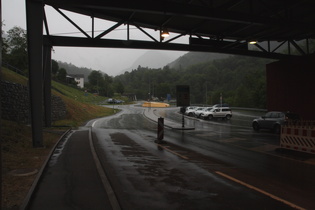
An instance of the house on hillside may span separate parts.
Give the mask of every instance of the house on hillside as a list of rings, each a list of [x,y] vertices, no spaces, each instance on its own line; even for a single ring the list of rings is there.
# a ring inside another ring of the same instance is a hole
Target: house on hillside
[[[68,76],[72,77],[77,84],[78,87],[83,88],[84,88],[84,75],[82,74],[69,74]]]

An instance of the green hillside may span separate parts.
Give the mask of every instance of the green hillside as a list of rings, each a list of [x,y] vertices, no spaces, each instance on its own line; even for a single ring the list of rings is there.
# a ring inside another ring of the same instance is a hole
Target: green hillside
[[[66,119],[54,122],[53,125],[59,127],[46,128],[43,131],[43,139],[44,147],[39,149],[32,147],[32,134],[30,126],[15,122],[1,119],[0,124],[0,132],[2,163],[2,202],[1,209],[18,209],[22,203],[36,177],[37,174],[30,176],[12,176],[12,172],[16,170],[27,169],[40,169],[54,146],[61,136],[70,127],[60,127],[58,125],[67,126],[79,126],[91,119],[113,114],[113,110],[111,109],[95,105],[96,104],[106,99],[106,98],[93,95],[94,94],[86,94],[82,91],[56,82],[52,82],[52,94],[53,94],[62,98],[66,105],[67,113]],[[27,78],[2,67],[1,75],[1,79],[14,83],[18,83],[27,86],[28,82]]]
[[[53,81],[52,82],[52,94],[61,97],[65,103],[67,108],[67,115],[66,119],[59,121],[53,122],[53,125],[57,125],[78,126],[90,119],[96,118],[102,116],[106,116],[112,114],[113,112],[111,109],[95,105],[107,99],[105,97],[97,96],[90,93],[85,93],[84,91]],[[2,79],[10,82],[23,84],[24,85],[28,85],[28,78],[11,71],[7,69],[3,68],[2,71]]]

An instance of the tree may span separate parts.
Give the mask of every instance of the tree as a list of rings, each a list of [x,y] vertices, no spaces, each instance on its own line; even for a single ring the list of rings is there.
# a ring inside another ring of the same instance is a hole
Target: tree
[[[57,61],[53,60],[52,61],[52,74],[55,75],[56,75],[59,69],[59,65]]]
[[[112,77],[106,74],[104,74],[104,96],[111,97],[114,93],[113,86],[112,88],[113,79]]]
[[[109,97],[113,95],[113,88],[111,87],[112,81],[113,83],[113,78],[104,73],[103,73],[100,71],[93,70],[89,75],[88,77],[89,81],[88,88],[89,86],[90,91],[98,93],[100,95]]]
[[[103,75],[100,71],[93,70],[88,77],[89,81],[90,88],[92,92],[100,93],[100,87],[104,84],[104,80]]]
[[[66,70],[63,68],[62,68],[58,70],[57,79],[62,82],[66,82],[66,78],[67,74]]]
[[[99,85],[104,79],[102,73],[99,71],[93,70],[88,77],[89,81],[89,83],[93,86],[99,86]]]
[[[123,84],[119,81],[116,81],[114,85],[115,87],[115,91],[120,94],[122,95],[124,92],[124,88]]]
[[[3,58],[5,61],[23,71],[27,71],[28,67],[28,63],[27,42],[27,37],[26,30],[16,26],[11,29],[7,32],[8,36],[4,40],[5,46]]]

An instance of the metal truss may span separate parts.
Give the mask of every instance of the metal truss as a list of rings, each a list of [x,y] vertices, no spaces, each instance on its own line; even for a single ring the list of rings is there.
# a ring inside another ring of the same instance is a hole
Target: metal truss
[[[188,1],[184,0],[163,0],[159,1],[147,0],[117,0],[113,1],[93,0],[26,0],[26,9],[28,38],[29,74],[33,141],[33,147],[43,147],[43,119],[45,119],[45,125],[50,127],[51,115],[50,92],[51,48],[55,46],[113,48],[151,49],[185,51],[212,52],[278,59],[283,59],[311,54],[309,38],[315,38],[315,31],[313,27],[315,19],[313,8],[314,4],[313,0],[306,0],[302,2],[288,1],[284,9],[283,4],[273,0],[251,1],[235,0],[237,1],[205,0]],[[74,36],[58,36],[50,34],[49,27],[44,8],[46,4],[51,6],[78,30],[84,37]],[[91,34],[83,29],[60,9],[92,17],[91,26]],[[94,29],[94,18],[116,22],[110,27],[105,29],[100,33]],[[110,39],[106,36],[122,25],[126,25],[126,39]],[[137,29],[147,36],[148,40],[135,40],[130,38],[130,25]],[[170,39],[161,38],[161,32],[166,29],[171,33]],[[254,44],[255,48],[249,47],[248,42],[254,39],[261,42]],[[187,43],[175,43],[181,37],[187,37]],[[302,22],[296,20],[301,16],[305,17]],[[279,49],[286,44],[286,52]],[[160,32],[152,34],[148,29]],[[273,46],[275,40],[281,42]],[[301,40],[306,40],[302,48]],[[257,11],[257,15],[253,15],[253,11]],[[267,5],[262,7],[261,3]],[[45,118],[43,112],[44,106]]]
[[[238,40],[225,39],[219,36],[214,36],[208,37],[199,35],[198,33],[194,33],[194,30],[188,33],[172,33],[170,30],[171,35],[175,35],[174,37],[166,39],[160,36],[163,30],[164,22],[158,30],[160,31],[157,38],[155,34],[151,34],[146,28],[142,27],[135,23],[124,19],[119,21],[110,27],[105,29],[100,33],[94,29],[94,17],[92,17],[91,26],[91,35],[84,30],[62,11],[58,8],[54,9],[77,29],[84,37],[74,36],[76,37],[50,35],[49,30],[49,25],[45,15],[44,19],[46,35],[44,35],[44,44],[51,46],[76,47],[116,48],[149,49],[185,51],[214,52],[218,53],[231,54],[277,59],[282,59],[290,57],[304,56],[312,53],[309,49],[309,40],[307,39],[303,42],[301,41],[297,42],[293,40],[288,40],[280,42],[270,41],[266,41],[252,45],[253,47],[249,44],[250,39]],[[126,39],[122,40],[112,39],[106,38],[107,35],[122,25],[126,25]],[[130,29],[133,25],[132,29],[137,29],[145,34],[148,40],[136,40],[130,39]],[[188,36],[188,43],[175,43],[179,38]],[[303,49],[301,43],[305,45]],[[284,48],[287,50],[278,50]]]

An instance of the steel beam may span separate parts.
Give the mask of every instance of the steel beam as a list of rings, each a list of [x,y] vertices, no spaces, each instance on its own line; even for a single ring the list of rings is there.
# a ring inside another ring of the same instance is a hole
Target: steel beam
[[[43,132],[42,134],[43,126],[43,67],[42,63],[43,55],[43,35],[43,12],[44,6],[42,0],[26,0],[27,31],[28,50],[29,70],[29,84],[30,98],[32,125],[32,135],[33,147],[43,147]]]
[[[297,56],[276,53],[264,52],[258,51],[248,50],[244,47],[237,48],[231,49],[225,49],[217,45],[212,45],[205,43],[199,45],[191,44],[168,43],[160,42],[145,41],[133,40],[125,40],[103,39],[91,39],[76,37],[49,36],[48,36],[44,36],[44,44],[51,44],[52,46],[75,47],[85,47],[108,48],[118,48],[141,49],[148,49],[165,50],[188,51],[211,52],[221,53],[228,54],[234,54],[257,57],[276,59],[283,59]],[[223,46],[225,42],[222,41]]]

